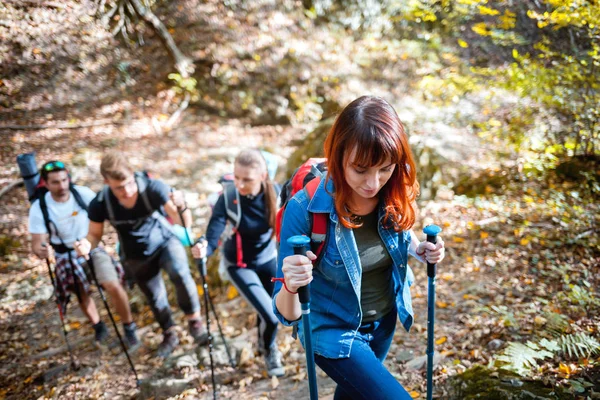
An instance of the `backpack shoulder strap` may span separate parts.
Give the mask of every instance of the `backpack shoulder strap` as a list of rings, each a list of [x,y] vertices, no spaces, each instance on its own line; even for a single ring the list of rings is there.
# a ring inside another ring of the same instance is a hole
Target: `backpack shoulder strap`
[[[329,220],[327,213],[310,213],[312,223],[310,240],[311,238],[311,249],[317,257],[315,263],[319,261],[323,252],[327,240],[327,236]],[[309,199],[312,199],[321,181],[321,176],[317,176],[305,185],[304,189]]]
[[[134,173],[135,179],[138,189],[138,194],[140,195],[148,213],[151,214],[154,212],[147,193],[147,189],[149,182],[149,177],[145,173],[141,172]]]
[[[104,186],[99,197],[99,201],[104,202],[106,208],[108,219],[111,224],[111,225],[115,226],[117,225],[117,221],[116,221],[114,209],[111,201],[110,200],[110,189],[108,185],[104,185]]]
[[[81,196],[81,195],[74,186],[73,184],[70,184],[70,190],[76,202],[81,208],[87,212],[88,211],[88,207]]]
[[[38,197],[39,204],[47,231],[49,240],[51,235],[50,222],[49,214],[47,205],[46,198],[47,191],[41,191]]]
[[[240,201],[239,192],[233,183],[224,184],[224,188],[223,193],[226,211],[228,217],[232,222],[236,230],[239,226],[241,221],[241,206]]]

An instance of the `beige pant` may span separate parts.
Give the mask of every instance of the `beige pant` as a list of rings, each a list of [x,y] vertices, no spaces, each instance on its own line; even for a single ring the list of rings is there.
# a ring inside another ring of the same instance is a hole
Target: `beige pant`
[[[114,281],[118,281],[119,279],[116,268],[110,255],[103,251],[94,251],[91,256],[93,261],[94,268],[98,281],[98,283],[102,284],[106,282]]]

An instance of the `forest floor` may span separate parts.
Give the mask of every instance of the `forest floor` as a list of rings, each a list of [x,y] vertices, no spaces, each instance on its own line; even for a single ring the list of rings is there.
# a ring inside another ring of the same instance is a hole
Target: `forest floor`
[[[149,170],[169,184],[186,191],[186,198],[194,213],[194,232],[201,235],[211,213],[205,197],[219,190],[218,177],[230,169],[233,156],[243,147],[265,147],[281,158],[280,178],[286,174],[285,162],[316,122],[338,111],[340,106],[364,93],[380,94],[395,105],[416,149],[431,148],[439,164],[433,175],[461,181],[420,202],[420,217],[415,229],[419,234],[426,220],[441,225],[448,255],[438,269],[435,336],[438,362],[435,377],[438,398],[452,398],[449,379],[476,364],[489,365],[509,342],[524,342],[550,328],[599,336],[600,326],[595,288],[599,287],[598,204],[582,198],[583,189],[570,181],[523,179],[514,153],[497,160],[495,144],[481,141],[469,126],[482,116],[499,115],[515,105],[508,95],[492,108],[487,104],[485,91],[442,103],[421,83],[447,73],[449,54],[428,53],[418,41],[352,36],[341,28],[316,23],[291,3],[279,9],[270,1],[247,3],[187,0],[158,8],[184,53],[195,59],[198,98],[173,128],[166,123],[180,102],[166,76],[173,70],[161,42],[146,28],[144,47],[128,46],[113,38],[95,18],[91,2],[2,4],[8,24],[0,24],[2,56],[0,81],[1,189],[19,177],[15,155],[36,150],[38,162],[57,158],[70,164],[75,181],[98,191],[102,185],[97,168],[103,151],[115,148],[128,154],[135,167]],[[27,226],[28,203],[23,188],[13,189],[0,199],[0,399],[77,398],[210,398],[212,391],[205,350],[197,352],[180,318],[182,344],[169,360],[160,360],[153,354],[162,336],[137,288],[130,294],[144,346],[132,356],[143,385],[138,389],[114,337],[108,349],[94,347],[91,328],[72,302],[67,317],[69,337],[82,368],[49,375],[68,360],[45,263],[30,254]],[[222,346],[216,345],[218,398],[243,399],[308,398],[304,353],[287,328],[280,329],[278,340],[287,372],[283,378],[267,378],[261,357],[256,354],[256,315],[228,285],[210,289],[226,339],[236,351],[237,368],[226,367]],[[412,261],[415,325],[409,334],[398,326],[386,365],[414,398],[425,398],[425,372],[422,368],[427,336],[427,279],[424,266]],[[548,387],[562,386],[576,393],[581,384],[598,393],[599,359],[590,354],[584,366],[566,355],[541,362],[533,377],[543,376]],[[335,384],[320,372],[318,376],[321,398],[331,398]],[[109,249],[115,245],[114,234],[107,241]],[[213,335],[220,340],[213,321]]]

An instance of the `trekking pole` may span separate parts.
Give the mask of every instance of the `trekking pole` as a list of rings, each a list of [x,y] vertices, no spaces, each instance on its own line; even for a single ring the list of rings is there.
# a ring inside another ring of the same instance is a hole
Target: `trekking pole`
[[[54,290],[54,294],[55,300],[59,313],[63,334],[67,347],[70,357],[71,362],[71,366],[73,370],[77,370],[80,368],[74,358],[73,352],[67,336],[67,334],[62,307],[60,301],[58,297],[57,286],[51,266],[50,260],[46,257],[46,263],[50,277]],[[44,244],[41,245],[45,247]]]
[[[427,339],[427,400],[432,400],[433,392],[433,369],[434,347],[434,330],[435,308],[436,273],[436,264],[427,263],[428,289]],[[429,225],[424,228],[423,232],[427,235],[427,241],[431,243],[435,244],[437,240],[437,235],[441,232],[441,228],[436,225]]]
[[[312,348],[312,333],[310,321],[310,284],[306,286],[298,288],[299,300],[301,304],[302,319],[305,347],[307,367],[307,372],[309,383],[310,400],[314,400],[318,399],[318,390],[316,376],[316,372],[313,349]],[[310,243],[310,239],[306,236],[300,235],[290,237],[287,241],[293,248],[294,254],[301,255],[306,255],[306,246]]]
[[[224,335],[222,329],[218,316],[211,298],[208,292],[208,287],[206,279],[207,272],[206,267],[206,256],[200,260],[197,261],[197,266],[201,275],[203,283],[203,291],[208,294],[207,298],[210,309],[213,313],[217,327],[226,351],[231,366],[235,367],[235,362],[232,356],[228,345]],[[186,239],[190,246],[192,246],[192,242],[185,222],[183,218],[183,213],[178,210],[179,215],[185,232]],[[206,240],[204,236],[201,236],[198,240],[199,243]],[[208,328],[207,330],[211,339],[210,330]],[[171,192],[175,191],[171,187]]]
[[[119,331],[116,323],[112,313],[107,302],[104,292],[97,278],[93,261],[93,253],[99,250],[95,249],[90,252],[88,261],[87,260],[92,277],[97,287],[102,300],[106,309],[122,348],[125,354],[136,380],[136,386],[139,388],[141,384],[141,380],[139,378],[135,367],[132,361],[128,351],[121,335]]]
[[[211,373],[211,378],[213,390],[213,399],[216,400],[216,384],[214,372],[213,347],[212,339],[212,335],[210,329],[210,319],[209,306],[210,298],[208,294],[208,287],[206,279],[206,257],[197,260],[197,265],[200,272],[202,281],[203,289],[203,293],[205,308],[206,327],[208,335],[208,344],[209,354]],[[216,317],[216,314],[213,308],[213,313]]]
[[[200,273],[203,287],[203,295],[205,306],[205,312],[206,326],[208,337],[208,344],[211,373],[211,381],[213,389],[213,399],[217,399],[216,392],[216,384],[214,372],[214,367],[212,335],[210,329],[210,315],[209,311],[212,310],[220,334],[230,362],[231,366],[236,367],[232,357],[226,340],[222,331],[220,323],[214,306],[208,292],[208,286],[206,278],[207,273],[206,262],[206,256],[196,261]],[[185,233],[186,239],[190,246],[193,245],[183,216],[183,212],[178,209],[178,213]],[[198,243],[205,240],[204,236],[199,238]],[[173,193],[175,189],[171,188],[171,193]]]

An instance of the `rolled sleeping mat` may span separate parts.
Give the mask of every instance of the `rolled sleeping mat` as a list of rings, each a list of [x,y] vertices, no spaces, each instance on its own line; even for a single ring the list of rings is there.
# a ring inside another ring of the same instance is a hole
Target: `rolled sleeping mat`
[[[20,172],[21,177],[23,178],[26,189],[28,194],[28,198],[31,200],[36,190],[36,188],[40,180],[40,173],[37,167],[35,157],[36,152],[32,152],[28,153],[17,155],[17,162]]]

